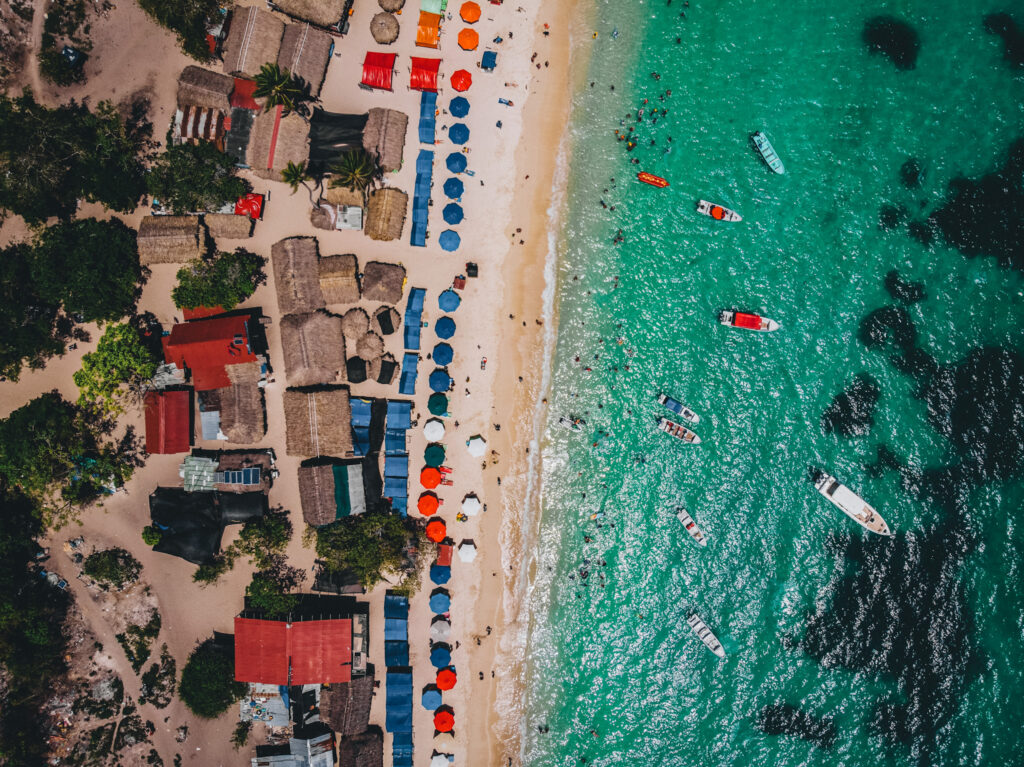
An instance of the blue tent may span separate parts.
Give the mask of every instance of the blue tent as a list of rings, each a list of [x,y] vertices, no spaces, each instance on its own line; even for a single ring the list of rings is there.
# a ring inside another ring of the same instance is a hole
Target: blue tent
[[[487,71],[493,71],[496,66],[497,56],[496,52],[492,51],[485,51],[481,60],[481,68]]]
[[[385,665],[389,667],[396,666],[408,666],[409,662],[409,646],[407,640],[385,640]]]
[[[438,303],[441,310],[445,312],[451,312],[458,308],[461,303],[461,298],[457,292],[450,288],[439,294]]]
[[[469,128],[463,123],[456,123],[449,128],[448,134],[449,140],[456,144],[460,145],[464,144],[468,141],[470,134]]]
[[[446,159],[446,166],[449,171],[453,173],[459,173],[464,172],[468,164],[466,156],[460,152],[453,152],[448,155]]]
[[[458,248],[461,243],[461,238],[455,230],[448,229],[441,233],[439,237],[439,243],[442,249],[448,252],[452,252],[458,249]]]
[[[453,379],[442,369],[438,368],[430,374],[429,383],[432,391],[439,392],[443,392],[448,390],[453,382]]]
[[[420,142],[426,144],[434,145],[435,137],[435,122],[437,94],[434,92],[423,91],[421,98],[420,113],[418,133]]]
[[[408,478],[396,477],[384,477],[382,495],[382,497],[395,499],[408,497]]]
[[[451,653],[449,647],[443,644],[438,644],[431,649],[430,656],[430,661],[433,666],[438,669],[446,667],[451,664]]]
[[[406,431],[398,429],[386,429],[384,442],[385,446],[385,456],[403,454],[407,451],[406,438]]]
[[[421,315],[425,299],[425,290],[420,288],[411,288],[405,313],[404,343],[407,350],[420,350],[420,329]],[[424,217],[424,226],[427,221]]]
[[[384,612],[385,618],[396,618],[407,619],[409,611],[409,601],[408,597],[396,594],[386,593],[384,600]]]
[[[435,345],[432,353],[433,361],[440,366],[446,366],[452,362],[453,358],[453,348],[447,343],[442,342]]]
[[[464,217],[464,213],[462,208],[455,202],[447,204],[443,210],[443,218],[446,223],[450,225],[455,225],[460,223]]]
[[[408,478],[408,455],[386,455],[385,460],[384,477]]]
[[[451,601],[450,597],[444,589],[435,589],[430,598],[429,603],[430,609],[435,613],[440,614],[446,612],[450,609]]]
[[[435,326],[435,333],[439,338],[448,339],[454,335],[456,328],[454,321],[451,317],[443,316],[436,321]]]
[[[436,687],[425,689],[422,694],[421,702],[424,708],[433,711],[440,707],[443,701],[441,692]]]
[[[470,110],[470,103],[464,96],[457,96],[450,101],[449,110],[452,115],[458,118],[466,117]]]
[[[464,184],[460,179],[453,177],[445,181],[443,187],[444,194],[448,197],[454,199],[461,197],[464,191]]]
[[[385,618],[384,625],[384,637],[386,641],[408,641],[408,621],[404,618]]]
[[[411,732],[412,724],[412,675],[411,670],[388,670],[386,677],[386,728],[388,732]]]
[[[412,402],[401,400],[388,400],[386,407],[386,420],[387,428],[394,429],[409,429],[411,426],[411,414]]]
[[[430,568],[430,580],[434,583],[440,585],[446,584],[451,579],[451,568],[448,566],[434,564]]]
[[[402,369],[400,377],[399,388],[400,393],[407,395],[411,395],[415,394],[415,389],[418,372],[417,368],[418,364],[418,356],[414,353],[405,353],[403,360]]]

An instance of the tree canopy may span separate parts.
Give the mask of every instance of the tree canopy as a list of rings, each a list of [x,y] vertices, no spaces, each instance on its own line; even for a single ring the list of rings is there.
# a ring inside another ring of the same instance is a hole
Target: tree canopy
[[[211,638],[196,647],[190,655],[182,673],[178,696],[195,715],[209,719],[216,718],[244,695],[248,686],[234,680],[234,659],[230,649],[216,643]]]
[[[42,367],[48,358],[64,352],[66,340],[71,333],[73,324],[61,311],[60,303],[41,296],[34,283],[32,275],[32,247],[23,243],[9,246],[0,250],[0,340],[0,375],[16,380],[25,364],[34,369]]]
[[[221,20],[219,0],[138,0],[141,8],[161,25],[176,33],[180,46],[185,53],[199,61],[209,61],[212,57],[206,39],[207,29],[215,25]]]
[[[248,182],[236,175],[235,160],[207,141],[197,144],[183,144],[170,147],[154,161],[147,178],[148,190],[165,207],[169,208],[176,214],[210,211],[215,211],[249,192],[251,187]]]
[[[423,540],[423,533],[414,521],[394,514],[373,511],[345,518],[317,529],[316,553],[331,570],[351,570],[365,589],[370,589],[388,573],[394,574],[401,571],[406,562],[406,551],[410,544]]]
[[[242,249],[238,249],[233,252],[221,252],[210,258],[193,260],[177,272],[178,284],[172,291],[172,298],[178,308],[218,307],[229,310],[250,297],[258,287],[266,282],[265,258]]]
[[[329,169],[333,177],[330,183],[331,187],[342,187],[365,193],[376,181],[380,175],[380,169],[375,158],[362,148],[356,148],[348,151],[335,163]]]
[[[251,582],[246,589],[246,594],[252,607],[264,610],[268,617],[281,617],[288,614],[298,603],[298,596],[292,592],[301,585],[305,574],[297,568],[287,566],[283,557],[279,557],[278,565],[267,570],[262,570],[253,574]]]
[[[74,381],[80,390],[79,403],[85,405],[91,404],[112,412],[122,412],[124,399],[138,399],[141,395],[142,386],[152,378],[157,369],[159,362],[152,350],[143,340],[137,327],[132,324],[122,323],[108,326],[99,341],[95,352],[85,354],[82,359],[82,368],[74,374]]]
[[[268,111],[278,105],[282,106],[285,114],[294,111],[304,115],[308,110],[306,102],[313,100],[310,85],[286,69],[273,62],[262,64],[260,71],[255,77],[256,87],[253,96],[265,99],[264,109]]]
[[[112,548],[103,550],[95,551],[85,558],[83,565],[84,574],[101,583],[108,584],[120,589],[137,581],[142,569],[141,563],[129,552],[122,548]]]

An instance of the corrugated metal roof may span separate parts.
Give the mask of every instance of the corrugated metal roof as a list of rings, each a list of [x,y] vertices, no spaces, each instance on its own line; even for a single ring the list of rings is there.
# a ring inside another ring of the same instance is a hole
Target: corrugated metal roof
[[[150,391],[145,396],[146,451],[151,454],[168,454],[188,452],[191,441],[191,413],[192,407],[191,392],[186,390]]]

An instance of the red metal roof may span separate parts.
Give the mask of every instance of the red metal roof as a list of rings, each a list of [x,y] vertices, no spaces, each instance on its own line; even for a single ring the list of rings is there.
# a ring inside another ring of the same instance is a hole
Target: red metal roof
[[[182,309],[183,316],[186,321],[205,318],[223,314],[225,310],[221,307],[196,307],[192,308],[184,307]]]
[[[190,391],[177,390],[160,392],[152,391],[147,393],[144,400],[145,408],[146,452],[152,454],[168,454],[189,452],[191,440],[191,416],[192,404]]]
[[[450,566],[452,561],[452,545],[442,544],[438,546],[437,553],[436,564],[444,566]]]
[[[323,684],[347,682],[351,680],[352,632],[351,618],[289,622],[235,617],[235,677],[236,681],[283,685]]]
[[[167,362],[189,369],[195,390],[202,391],[228,387],[231,383],[225,368],[230,365],[257,361],[257,357],[251,350],[248,343],[247,315],[235,315],[173,325],[169,335],[164,337],[163,344]],[[235,338],[241,336],[241,344],[235,344]]]

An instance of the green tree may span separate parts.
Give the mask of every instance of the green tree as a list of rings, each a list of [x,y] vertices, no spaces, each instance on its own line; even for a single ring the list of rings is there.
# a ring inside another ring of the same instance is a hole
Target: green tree
[[[142,539],[145,544],[151,547],[157,545],[162,538],[162,531],[159,529],[151,525],[146,525],[142,531]]]
[[[365,195],[367,191],[380,176],[380,169],[374,157],[362,149],[354,149],[345,153],[330,169],[332,176],[331,187],[342,187],[361,192]]]
[[[213,639],[209,639],[197,646],[190,655],[182,673],[179,689],[179,696],[192,713],[203,718],[211,719],[215,718],[225,711],[245,694],[248,686],[234,680],[234,659],[230,649],[215,643]]]
[[[209,61],[212,57],[206,39],[207,30],[221,21],[220,0],[139,0],[139,6],[161,25],[176,33],[179,44],[185,53],[199,61]]]
[[[312,99],[310,86],[303,80],[275,63],[264,63],[255,77],[256,87],[254,93],[255,97],[265,99],[264,109],[268,111],[277,106],[282,106],[285,114],[295,111],[301,114],[305,112],[305,104]]]
[[[84,574],[97,581],[114,586],[118,590],[137,581],[142,569],[141,563],[126,550],[121,548],[112,548],[93,552],[84,560],[83,567]]]
[[[141,292],[141,271],[136,243],[136,232],[118,220],[100,221],[92,217],[59,224],[44,230],[37,238],[32,254],[32,272],[36,290],[52,303],[62,303],[67,314],[81,314],[85,321],[110,321],[132,314]]]
[[[231,742],[235,750],[238,750],[246,745],[252,728],[252,720],[244,720],[237,723],[232,736]]]
[[[293,531],[288,512],[282,509],[275,509],[257,518],[247,521],[243,526],[237,539],[217,556],[212,563],[200,565],[193,575],[193,581],[205,585],[210,585],[217,582],[221,576],[233,568],[235,561],[240,557],[247,557],[258,570],[275,571],[280,570],[284,562],[282,555],[290,541]],[[281,574],[279,581],[284,582],[285,576]]]
[[[282,180],[290,186],[293,194],[298,191],[299,186],[304,184],[310,178],[307,173],[305,163],[296,163],[291,160],[281,172]]]
[[[141,398],[143,385],[152,379],[159,364],[150,347],[144,342],[138,329],[132,324],[123,323],[108,326],[98,343],[96,351],[83,355],[82,368],[74,374],[73,378],[80,391],[79,403],[84,404],[93,403],[98,407],[117,413],[123,411],[123,403],[126,399],[137,401]]]
[[[246,590],[249,605],[264,610],[268,617],[281,617],[288,614],[298,604],[298,596],[292,592],[300,586],[304,578],[304,574],[301,570],[286,565],[284,558],[280,558],[270,569],[256,572]]]
[[[229,310],[250,297],[258,287],[266,282],[264,258],[243,249],[238,249],[233,252],[221,252],[210,258],[193,260],[177,272],[178,283],[172,291],[172,299],[178,308],[219,307]]]
[[[15,244],[0,250],[0,335],[3,339],[0,349],[0,375],[17,380],[24,365],[34,369],[42,368],[49,357],[64,352],[67,338],[72,332],[73,323],[61,312],[59,303],[39,295],[32,278],[32,248],[26,244]]]
[[[424,539],[422,531],[413,520],[393,514],[373,511],[345,518],[317,529],[316,553],[331,570],[352,570],[362,586],[368,590],[382,580],[385,574],[399,574],[407,563],[407,550],[417,549]]]
[[[169,208],[176,214],[209,211],[215,211],[249,192],[251,188],[247,182],[236,175],[235,160],[207,141],[197,144],[183,144],[170,147],[154,161],[147,178],[148,190],[164,206]]]

